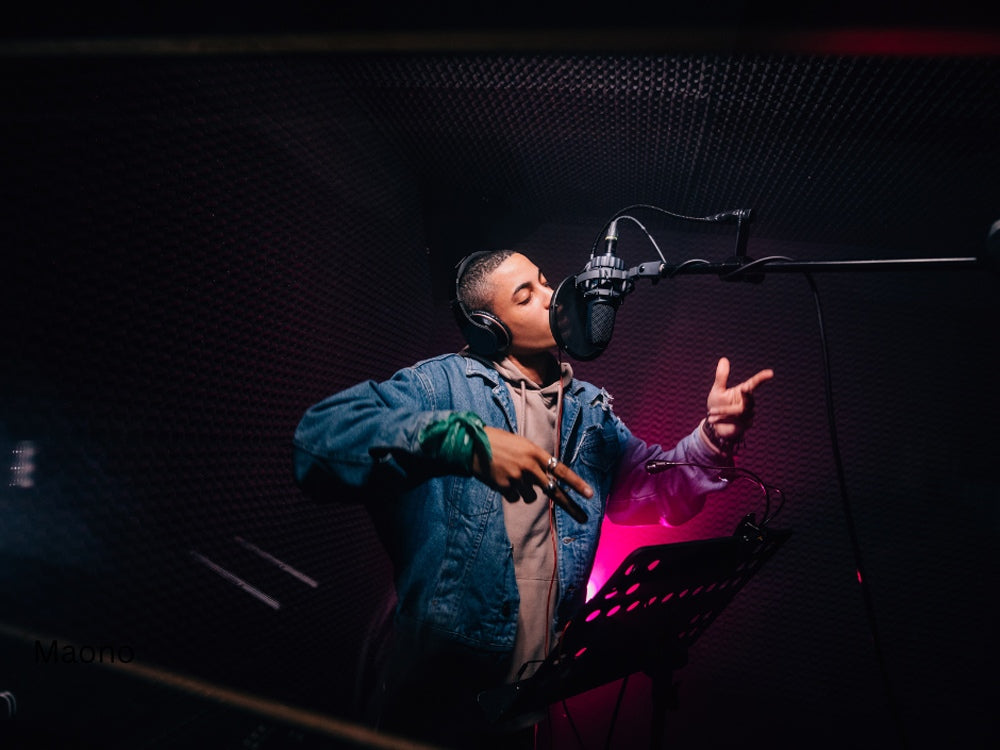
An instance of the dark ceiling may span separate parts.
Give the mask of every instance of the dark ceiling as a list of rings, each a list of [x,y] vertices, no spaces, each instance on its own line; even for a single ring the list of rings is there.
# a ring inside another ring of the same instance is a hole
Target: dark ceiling
[[[39,4],[6,29],[6,55],[341,55],[346,84],[420,185],[425,207],[427,239],[442,275],[469,244],[510,244],[544,222],[584,220],[599,231],[602,221],[626,205],[651,204],[683,215],[702,216],[736,208],[753,210],[750,255],[758,238],[800,245],[857,248],[858,257],[969,257],[983,253],[989,228],[1000,215],[1000,95],[1000,31],[995,12],[978,4],[840,3],[823,8],[746,0],[711,7],[578,8],[555,4],[364,4],[285,3],[279,12],[263,4],[209,4],[208,9],[161,3],[132,10],[113,4],[55,9]],[[643,213],[658,228],[657,216]]]
[[[754,29],[876,27],[953,27],[976,28],[995,24],[998,14],[989,4],[968,0],[885,0],[877,3],[854,0],[823,3],[787,0],[722,0],[713,3],[645,2],[630,1],[605,4],[552,0],[545,2],[518,0],[473,2],[450,0],[416,3],[399,0],[324,2],[317,0],[291,0],[278,4],[261,0],[213,0],[205,3],[192,0],[155,0],[139,5],[106,0],[84,3],[49,0],[22,5],[5,24],[3,36],[20,36],[206,33],[311,33],[348,30],[424,29],[558,29],[590,28],[605,30],[620,28],[750,28]]]

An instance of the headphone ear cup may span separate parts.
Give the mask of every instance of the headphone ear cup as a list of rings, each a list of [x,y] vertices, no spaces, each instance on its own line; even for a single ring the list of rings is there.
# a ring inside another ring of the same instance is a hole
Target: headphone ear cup
[[[462,305],[456,300],[453,306],[453,311],[462,334],[473,353],[488,358],[501,357],[505,356],[511,344],[512,336],[508,327],[497,317],[486,311],[478,310],[467,313]]]
[[[470,347],[478,354],[492,358],[505,356],[511,344],[512,336],[508,327],[498,318],[490,313],[483,311],[473,311],[469,316],[475,331],[472,336],[482,336],[482,346],[478,349],[470,343]]]

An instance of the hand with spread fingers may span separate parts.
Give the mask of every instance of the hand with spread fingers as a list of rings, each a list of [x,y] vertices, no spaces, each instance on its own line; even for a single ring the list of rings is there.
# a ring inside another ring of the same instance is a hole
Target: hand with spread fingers
[[[569,498],[561,484],[564,484],[587,498],[593,497],[593,490],[584,480],[563,463],[526,438],[504,430],[487,426],[485,431],[489,440],[492,457],[486,466],[477,454],[473,464],[473,472],[475,476],[498,490],[509,501],[524,500],[531,503],[536,497],[536,487],[575,516],[581,513],[577,505]]]
[[[730,371],[730,362],[725,356],[718,361],[714,382],[707,399],[707,413],[704,423],[705,432],[711,444],[725,453],[733,452],[734,446],[741,441],[745,432],[752,426],[754,415],[754,391],[761,384],[775,376],[772,369],[761,370],[748,379],[734,386],[728,386]]]

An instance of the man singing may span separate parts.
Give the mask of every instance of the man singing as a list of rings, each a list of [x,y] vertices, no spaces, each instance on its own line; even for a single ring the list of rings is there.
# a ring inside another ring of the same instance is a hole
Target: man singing
[[[403,368],[386,382],[365,381],[323,400],[307,410],[293,438],[296,480],[307,490],[333,499],[363,496],[393,563],[396,600],[393,628],[371,701],[372,721],[379,729],[453,747],[531,747],[530,735],[489,727],[475,699],[481,691],[528,677],[558,641],[561,630],[583,604],[605,513],[613,522],[682,524],[702,510],[708,494],[725,488],[716,471],[689,465],[652,475],[644,467],[654,459],[716,467],[732,466],[735,448],[752,421],[754,389],[774,375],[767,369],[729,388],[729,361],[721,358],[707,400],[707,417],[670,451],[635,437],[613,411],[606,391],[574,378],[571,366],[557,359],[549,314],[553,291],[537,266],[523,254],[506,250],[472,254],[459,265],[454,310],[469,347]]]

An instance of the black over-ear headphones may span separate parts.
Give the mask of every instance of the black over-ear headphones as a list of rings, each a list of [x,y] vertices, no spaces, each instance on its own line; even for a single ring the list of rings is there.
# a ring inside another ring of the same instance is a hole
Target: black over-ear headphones
[[[458,266],[456,276],[456,294],[451,306],[461,332],[473,353],[486,358],[499,359],[505,356],[511,344],[512,335],[508,327],[495,315],[485,310],[467,310],[461,299],[460,290],[460,283],[464,273],[470,262],[482,256],[488,255],[491,251],[479,251],[466,256]]]

